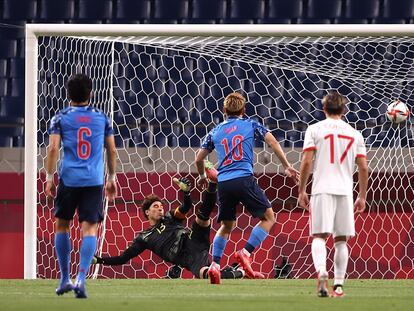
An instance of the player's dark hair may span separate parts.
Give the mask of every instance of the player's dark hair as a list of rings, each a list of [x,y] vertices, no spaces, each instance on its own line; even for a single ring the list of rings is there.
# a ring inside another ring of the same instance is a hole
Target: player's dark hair
[[[148,219],[148,217],[145,212],[148,210],[153,203],[158,201],[162,203],[163,203],[163,199],[162,201],[161,198],[154,194],[149,194],[151,195],[146,196],[143,201],[141,208],[143,212],[146,219]]]
[[[323,97],[322,102],[324,109],[328,115],[342,115],[345,111],[345,106],[347,102],[346,98],[338,92],[336,91],[332,91],[327,94],[327,95]]]
[[[72,101],[76,103],[81,103],[89,100],[91,91],[92,91],[92,80],[87,76],[83,74],[76,74],[71,76],[67,82],[67,86],[66,86],[68,94],[69,99]]]

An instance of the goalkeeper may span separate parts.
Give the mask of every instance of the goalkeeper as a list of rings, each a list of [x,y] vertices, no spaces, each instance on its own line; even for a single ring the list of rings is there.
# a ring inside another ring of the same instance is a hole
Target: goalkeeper
[[[137,256],[145,250],[149,249],[164,260],[187,269],[197,278],[208,279],[207,271],[210,264],[209,256],[210,242],[210,215],[216,203],[217,184],[210,181],[206,190],[203,194],[203,200],[199,209],[196,214],[196,218],[192,225],[191,229],[186,227],[182,223],[193,204],[190,195],[191,185],[187,178],[182,178],[178,179],[174,178],[174,182],[179,186],[184,195],[184,200],[181,206],[164,214],[163,201],[157,196],[153,194],[147,196],[144,200],[141,208],[145,216],[149,221],[151,226],[147,229],[138,234],[130,246],[118,256],[110,257],[94,257],[93,263],[107,265],[121,265],[126,263],[131,259]],[[226,269],[221,271],[221,277],[224,279],[236,279],[244,277],[244,270],[230,270]]]

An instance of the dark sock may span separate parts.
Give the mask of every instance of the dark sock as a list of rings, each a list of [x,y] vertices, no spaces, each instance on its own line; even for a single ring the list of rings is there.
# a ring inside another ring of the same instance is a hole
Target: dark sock
[[[193,206],[191,197],[189,192],[184,194],[184,199],[182,204],[178,209],[181,214],[186,215],[188,212],[192,207]]]
[[[249,243],[247,241],[244,248],[250,253],[252,253],[255,249],[256,248]]]
[[[239,279],[243,278],[243,273],[239,270],[237,270],[231,267],[228,267],[220,271],[221,273],[221,278],[224,279]],[[208,279],[208,269],[205,269],[203,272],[203,276],[202,274],[203,279]]]
[[[228,269],[225,269],[221,270],[221,278],[224,279],[238,279],[243,278],[243,274],[240,270],[236,270],[232,268]]]
[[[214,193],[218,192],[217,191],[217,183],[211,183],[211,181],[208,185],[207,192]]]
[[[201,220],[205,220],[205,221],[210,219],[210,215],[212,211],[215,207],[217,199],[217,184],[211,183],[209,183],[208,189],[203,194],[203,198],[201,206],[198,211],[197,215]]]
[[[203,279],[208,279],[208,269],[205,269],[203,272],[203,276],[202,274]]]

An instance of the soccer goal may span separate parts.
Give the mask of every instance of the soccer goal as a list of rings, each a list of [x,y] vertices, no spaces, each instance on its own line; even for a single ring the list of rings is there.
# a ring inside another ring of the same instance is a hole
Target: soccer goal
[[[224,96],[233,91],[241,92],[247,99],[247,115],[258,120],[271,130],[281,144],[294,168],[299,168],[304,135],[307,126],[324,118],[320,99],[329,90],[337,90],[350,99],[345,119],[362,132],[367,144],[370,175],[367,211],[356,217],[357,236],[350,241],[349,278],[414,278],[414,236],[413,190],[414,180],[414,146],[412,117],[399,125],[391,123],[385,116],[387,105],[398,98],[412,108],[414,97],[414,25],[47,25],[33,24],[26,27],[25,212],[25,278],[58,278],[57,263],[53,248],[53,202],[47,201],[43,191],[45,179],[44,162],[48,141],[47,128],[54,113],[68,105],[64,84],[70,75],[81,72],[89,75],[95,84],[92,104],[104,110],[113,120],[119,160],[117,173],[120,195],[114,204],[105,203],[106,217],[100,228],[98,253],[118,255],[147,224],[138,209],[144,196],[154,192],[175,207],[181,197],[170,178],[180,175],[195,177],[194,155],[206,133],[216,124],[223,120],[222,107]],[[308,232],[308,213],[296,207],[297,188],[284,177],[282,167],[266,145],[256,144],[255,170],[258,181],[271,201],[278,220],[268,238],[254,254],[253,268],[272,278],[276,275],[286,277],[309,278],[314,276]],[[122,267],[94,267],[91,275],[107,278],[163,278],[169,266],[147,251],[140,256]],[[257,221],[240,209],[241,216],[226,248],[223,264],[233,264],[233,252],[242,246]],[[73,227],[72,275],[76,272],[80,238],[80,233]],[[194,203],[200,201],[200,194],[196,189],[193,194]],[[214,212],[212,236],[218,228]],[[333,264],[333,254],[329,253],[328,268]]]

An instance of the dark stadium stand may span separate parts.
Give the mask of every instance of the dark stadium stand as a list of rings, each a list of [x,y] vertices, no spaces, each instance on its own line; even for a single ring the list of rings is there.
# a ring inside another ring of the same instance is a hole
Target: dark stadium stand
[[[252,19],[265,18],[265,0],[253,0],[249,1],[237,0],[231,0],[230,5],[230,18],[239,19]]]
[[[104,20],[112,18],[113,14],[113,0],[102,0],[98,1],[94,0],[78,0],[78,15],[77,15],[79,22],[86,22],[89,20]]]
[[[154,19],[173,19],[180,20],[178,19],[188,18],[189,14],[189,0],[178,0],[172,1],[158,0],[154,0]]]
[[[7,59],[0,59],[0,78],[7,78],[8,76],[8,68]]]
[[[21,145],[23,141],[21,119],[24,115],[24,26],[26,22],[59,23],[231,23],[270,23],[303,24],[354,23],[358,24],[373,23],[414,23],[414,1],[408,0],[395,1],[391,0],[198,0],[6,0],[0,0],[0,122],[16,123],[16,131],[4,130],[0,123],[0,146]],[[164,56],[155,56],[150,49],[136,57],[136,53],[122,54],[120,64],[115,65],[115,73],[126,78],[117,79],[113,93],[120,110],[114,113],[115,122],[120,124],[120,135],[129,135],[127,146],[140,145],[149,140],[148,125],[154,126],[156,146],[197,146],[205,128],[196,124],[212,124],[221,120],[222,116],[216,100],[231,90],[244,90],[251,105],[247,108],[258,115],[259,120],[272,128],[280,125],[278,121],[285,119],[303,124],[314,119],[323,119],[323,113],[317,110],[309,114],[302,106],[321,97],[323,90],[340,86],[334,80],[323,82],[303,75],[291,76],[292,72],[286,71],[280,81],[281,89],[263,88],[272,73],[257,76],[240,65],[233,68],[222,68],[220,64],[213,61],[187,59],[171,51]],[[369,108],[365,111],[351,111],[346,115],[349,122],[383,117],[383,110]],[[277,132],[277,138],[283,138],[287,145],[301,146],[303,137],[302,129],[293,129],[283,134]],[[342,85],[339,90],[360,101],[367,100]],[[173,128],[174,121],[186,124],[187,120],[196,127]],[[137,119],[144,132],[131,131]],[[201,88],[203,97],[197,97],[194,103],[190,103],[186,96],[196,97]],[[169,79],[180,76],[181,83],[166,83]],[[414,54],[399,46],[401,56]],[[62,92],[50,86],[42,85],[52,92]],[[117,135],[117,144],[123,144],[121,137]],[[49,84],[57,82],[48,77]],[[362,58],[358,62],[363,63],[369,61]],[[143,99],[143,93],[152,95]],[[406,96],[413,96],[410,90]],[[145,118],[150,123],[144,124]],[[235,75],[241,80],[233,79]]]
[[[367,0],[363,1],[357,0],[346,0],[345,7],[345,11],[343,17],[350,19],[367,19],[376,18],[379,16],[380,8],[380,0]]]
[[[294,19],[299,18],[303,16],[304,8],[304,1],[300,0],[281,1],[279,0],[269,0],[268,6],[269,10],[269,14],[266,18],[275,19]]]
[[[1,45],[0,54],[0,58],[2,59],[13,58],[17,56],[18,55],[17,50],[17,40],[4,40],[0,39],[0,47]]]
[[[414,1],[402,1],[384,0],[384,4],[383,2],[384,8],[383,17],[391,19],[402,19],[400,18],[408,19],[412,19],[414,16]]]
[[[332,19],[337,18],[341,16],[342,4],[342,0],[308,0],[308,9],[307,7],[308,12],[307,17],[313,19],[327,19],[325,18]]]
[[[21,105],[21,101],[20,97],[14,97],[6,96],[2,98],[1,105],[0,115],[6,117],[18,117],[22,118],[24,115],[24,107],[25,106]]]
[[[213,20],[225,18],[227,15],[227,8],[225,0],[193,0],[193,10],[191,15],[189,15],[192,19],[201,21],[206,20]]]
[[[2,97],[2,99],[6,96],[8,96],[8,79],[6,78],[0,78],[0,97]]]
[[[113,22],[127,22],[139,20],[145,20],[151,18],[151,5],[152,1],[148,0],[117,0],[115,3],[116,13],[113,17]]]
[[[39,22],[46,22],[56,20],[67,20],[75,18],[75,0],[58,1],[52,0],[41,0],[40,5],[41,9],[40,11]]]
[[[20,1],[12,0],[3,0],[3,11],[1,15],[4,20],[11,21],[34,20],[37,16],[37,0],[18,0]]]

